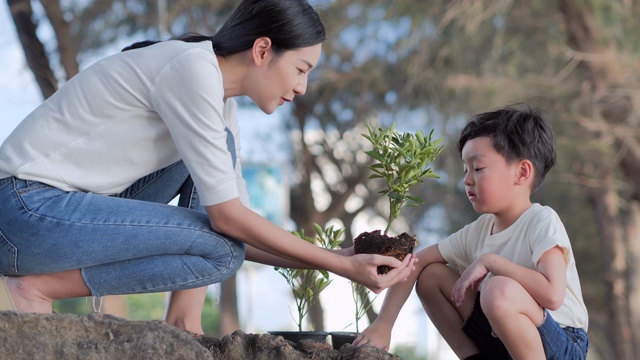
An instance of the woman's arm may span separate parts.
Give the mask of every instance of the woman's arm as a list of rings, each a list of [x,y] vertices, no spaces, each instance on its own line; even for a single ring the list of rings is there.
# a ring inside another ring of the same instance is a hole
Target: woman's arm
[[[409,296],[418,277],[421,272],[427,265],[438,262],[442,263],[446,263],[439,250],[437,245],[432,245],[420,251],[416,254],[418,261],[417,271],[413,271],[409,276],[408,281],[401,282],[393,286],[388,290],[379,314],[375,321],[360,334],[353,343],[358,346],[368,344],[388,351],[390,344],[391,332],[394,324],[401,309]]]
[[[246,245],[246,260],[272,266],[301,269],[319,269],[309,264],[287,259],[277,256],[256,248],[250,245]],[[349,248],[333,249],[322,249],[342,256],[350,256],[354,255],[353,246]],[[321,270],[328,270],[323,268]]]
[[[362,254],[351,256],[342,256],[334,252],[328,251],[303,240],[276,225],[242,205],[238,198],[215,205],[206,207],[213,229],[244,242],[248,245],[263,252],[249,250],[248,256],[269,263],[274,263],[278,258],[295,263],[319,269],[325,269],[339,275],[360,283],[377,293],[398,282],[406,279],[414,268],[413,264],[415,260],[412,256],[407,256],[403,262],[391,257],[378,255]],[[381,265],[387,265],[395,268],[385,275],[379,275],[376,268]],[[276,257],[266,257],[264,252]]]
[[[470,287],[477,287],[490,271],[493,275],[509,277],[520,283],[539,305],[553,311],[562,305],[566,291],[566,265],[563,252],[558,245],[544,252],[537,264],[537,270],[528,269],[498,255],[489,253],[481,256],[466,269],[454,286],[452,296],[456,304],[461,304],[466,290]]]

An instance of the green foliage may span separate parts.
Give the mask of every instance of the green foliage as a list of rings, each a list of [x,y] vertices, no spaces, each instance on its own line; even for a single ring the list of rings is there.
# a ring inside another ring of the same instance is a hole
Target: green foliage
[[[83,315],[88,314],[92,312],[92,307],[91,298],[87,297],[80,298],[76,298],[57,300],[53,302],[53,311],[57,313],[67,313],[79,315]]]
[[[319,225],[314,223],[313,225],[316,233],[316,240],[319,242],[320,246],[326,249],[338,249],[342,241],[341,239],[344,233],[344,229],[334,229],[333,225],[329,227],[323,231]]]
[[[284,268],[275,266],[275,270],[285,278],[292,291],[296,305],[297,316],[294,320],[298,326],[298,330],[302,332],[302,323],[304,318],[307,314],[311,305],[317,301],[319,295],[331,282],[328,272],[324,270]],[[333,249],[339,247],[341,242],[340,238],[344,232],[344,229],[335,230],[332,226],[323,231],[319,224],[313,224],[317,239],[323,248]],[[315,245],[315,239],[304,234],[304,229],[299,232],[292,231],[293,234],[310,243]]]
[[[219,307],[214,300],[212,296],[208,293],[205,299],[204,307],[201,316],[201,320],[204,333],[213,336],[219,333]]]
[[[152,320],[158,320],[163,318],[166,306],[165,301],[166,293],[149,293],[147,294],[131,294],[124,297],[125,302],[126,314],[125,318],[129,320],[139,320],[143,321]],[[81,315],[89,314],[93,312],[93,297],[83,297],[81,298],[75,298],[58,300],[53,303],[53,310],[57,313],[67,313]],[[219,313],[218,306],[214,302],[210,294],[207,294],[201,318],[204,332],[211,335],[217,334]]]
[[[440,178],[437,174],[433,172],[430,166],[442,150],[441,139],[433,140],[433,129],[427,137],[419,130],[415,133],[400,133],[395,130],[395,122],[391,127],[386,129],[380,128],[374,129],[367,124],[368,134],[362,134],[372,144],[373,149],[365,153],[376,161],[368,168],[374,172],[369,178],[380,178],[386,181],[387,187],[378,193],[388,196],[390,207],[389,219],[384,234],[387,234],[393,221],[398,218],[403,206],[416,206],[424,204],[423,200],[416,196],[409,195],[409,191],[416,183],[422,183],[424,178]]]
[[[125,298],[127,303],[128,313],[128,318],[132,320],[145,320],[162,319],[165,311],[166,295],[165,293],[151,293],[149,294],[141,294],[127,295]]]

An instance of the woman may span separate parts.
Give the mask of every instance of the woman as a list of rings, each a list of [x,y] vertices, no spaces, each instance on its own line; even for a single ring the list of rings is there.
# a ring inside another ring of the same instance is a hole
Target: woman
[[[266,114],[306,91],[308,74],[318,62],[325,33],[317,13],[303,0],[244,0],[213,37],[194,35],[171,41],[137,43],[81,72],[28,116],[3,143],[0,152],[0,270],[0,309],[50,314],[52,300],[76,297],[172,291],[165,321],[180,328],[202,335],[200,319],[207,285],[223,281],[235,272],[245,259],[275,266],[322,268],[361,283],[376,292],[408,277],[415,259],[409,256],[404,262],[378,255],[353,255],[353,249],[330,252],[303,241],[251,211],[241,170],[235,96],[246,95]],[[396,269],[382,277],[375,272],[378,265],[390,265]],[[179,193],[179,207],[165,205]]]

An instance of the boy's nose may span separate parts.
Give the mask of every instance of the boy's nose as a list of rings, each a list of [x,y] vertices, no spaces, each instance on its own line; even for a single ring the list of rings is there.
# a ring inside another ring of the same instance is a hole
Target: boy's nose
[[[469,172],[467,173],[466,173],[463,179],[463,182],[465,186],[470,186],[472,183],[472,177],[471,177]]]

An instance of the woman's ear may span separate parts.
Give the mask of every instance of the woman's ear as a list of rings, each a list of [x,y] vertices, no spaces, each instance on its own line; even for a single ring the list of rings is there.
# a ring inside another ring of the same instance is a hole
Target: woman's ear
[[[272,52],[272,43],[269,37],[260,37],[254,41],[252,49],[252,58],[255,64],[259,66],[267,61],[270,56]]]

